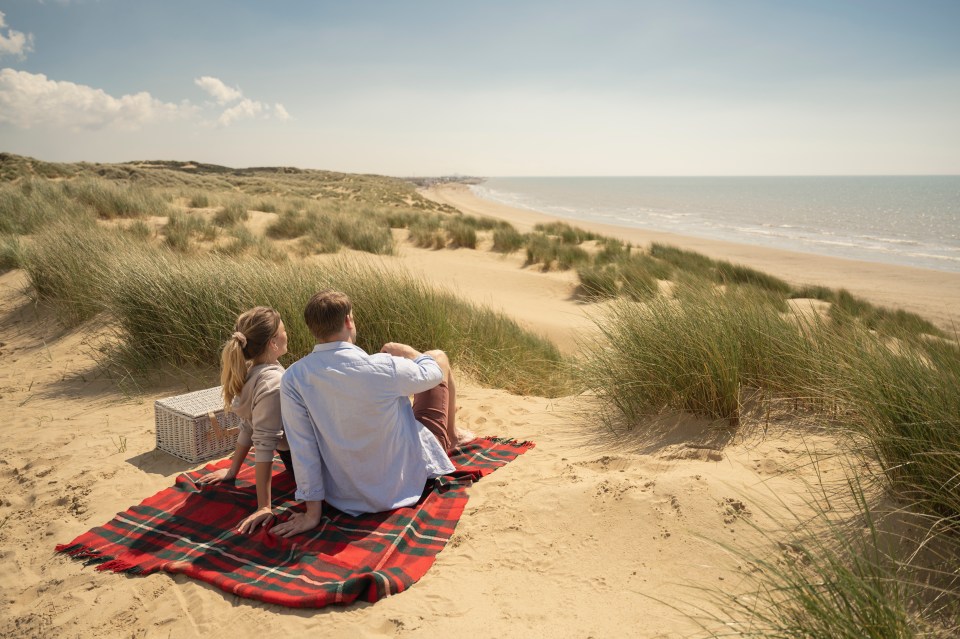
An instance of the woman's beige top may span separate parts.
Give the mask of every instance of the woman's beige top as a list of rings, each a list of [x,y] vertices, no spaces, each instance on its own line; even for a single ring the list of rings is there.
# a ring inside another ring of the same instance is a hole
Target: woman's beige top
[[[281,378],[285,369],[280,364],[261,364],[250,368],[241,392],[232,402],[231,410],[241,418],[241,425],[237,445],[255,446],[255,462],[272,462],[275,450],[288,450],[289,447],[284,436],[281,417],[279,391]]]

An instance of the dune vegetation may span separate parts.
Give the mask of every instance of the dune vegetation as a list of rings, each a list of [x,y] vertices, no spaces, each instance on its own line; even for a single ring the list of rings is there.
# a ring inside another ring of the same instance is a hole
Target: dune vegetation
[[[456,367],[483,384],[521,394],[555,397],[587,391],[596,398],[606,424],[615,432],[646,427],[663,412],[687,412],[714,420],[718,430],[765,424],[771,410],[789,410],[834,431],[860,455],[871,474],[851,480],[852,516],[825,505],[818,520],[799,523],[791,531],[790,561],[771,561],[757,548],[754,599],[733,596],[717,636],[872,637],[952,636],[960,623],[960,577],[955,550],[960,537],[960,357],[958,338],[915,314],[878,307],[843,290],[793,285],[763,272],[666,245],[636,247],[561,223],[544,224],[525,234],[502,222],[470,216],[422,197],[413,184],[399,179],[279,167],[238,169],[186,162],[137,162],[122,164],[56,164],[0,153],[0,269],[24,269],[32,295],[72,326],[97,317],[113,334],[99,352],[105,370],[142,385],[150,383],[150,373],[166,366],[193,367],[212,382],[218,351],[239,312],[258,303],[274,306],[285,319],[290,339],[288,361],[303,356],[314,346],[301,317],[303,303],[315,291],[329,286],[347,291],[354,300],[362,347],[375,350],[386,340],[448,350]],[[402,272],[351,259],[351,251],[391,256],[398,240],[433,250],[485,250],[525,254],[525,268],[576,270],[581,300],[607,302],[598,314],[597,334],[584,342],[579,357],[564,358],[554,345],[508,318]],[[811,312],[813,299],[830,304],[827,313]],[[877,504],[866,486],[880,486],[883,505]],[[343,253],[333,262],[313,258],[322,253]],[[906,516],[912,526],[893,526]]]

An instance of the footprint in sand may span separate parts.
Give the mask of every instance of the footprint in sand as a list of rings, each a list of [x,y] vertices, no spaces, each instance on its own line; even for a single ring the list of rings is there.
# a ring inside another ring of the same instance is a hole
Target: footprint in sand
[[[597,459],[576,463],[580,466],[606,472],[627,470],[633,466],[633,460],[626,457],[605,455]]]
[[[683,514],[680,501],[675,495],[670,495],[663,499],[655,502],[655,506],[654,511],[662,515],[665,514],[678,518],[682,518]]]
[[[604,479],[598,484],[595,491],[595,496],[601,501],[605,501],[609,499],[616,501],[622,500],[625,494],[633,489],[637,488],[636,484],[628,480],[616,482]]]
[[[756,461],[754,464],[754,469],[758,474],[773,475],[778,475],[782,473],[782,469],[780,465],[776,460],[767,458]]]
[[[575,483],[583,481],[583,479],[577,474],[576,470],[573,465],[569,464],[565,464],[559,474],[561,478],[565,479],[570,482]]]
[[[692,460],[717,462],[722,460],[724,456],[723,452],[716,448],[709,446],[685,443],[685,444],[674,445],[665,447],[657,456],[661,459],[668,460]]]
[[[723,499],[719,503],[719,510],[722,516],[725,524],[732,524],[738,520],[752,517],[752,513],[742,501],[737,499],[728,497]]]

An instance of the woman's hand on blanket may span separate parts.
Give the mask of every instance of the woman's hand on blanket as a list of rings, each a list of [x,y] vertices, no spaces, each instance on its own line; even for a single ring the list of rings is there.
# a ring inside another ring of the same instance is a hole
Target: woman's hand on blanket
[[[229,468],[224,468],[212,472],[199,478],[197,481],[198,484],[203,485],[211,484],[234,479],[236,476],[229,475]]]
[[[238,532],[245,534],[254,532],[258,526],[266,526],[274,517],[271,507],[266,507],[259,509],[249,516],[244,519],[238,526]]]

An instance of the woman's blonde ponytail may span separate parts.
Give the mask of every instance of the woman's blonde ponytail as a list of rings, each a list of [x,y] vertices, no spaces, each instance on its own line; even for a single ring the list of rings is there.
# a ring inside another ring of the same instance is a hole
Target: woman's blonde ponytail
[[[247,369],[246,359],[243,353],[243,348],[236,338],[232,337],[224,344],[221,354],[221,380],[224,402],[224,409],[229,412],[234,397],[240,394],[246,379]]]
[[[226,341],[221,352],[221,381],[225,410],[230,411],[233,399],[241,393],[245,382],[248,370],[248,361],[254,359],[263,353],[270,339],[276,334],[280,324],[280,314],[272,308],[260,306],[249,310],[240,315],[236,322],[233,335]]]

